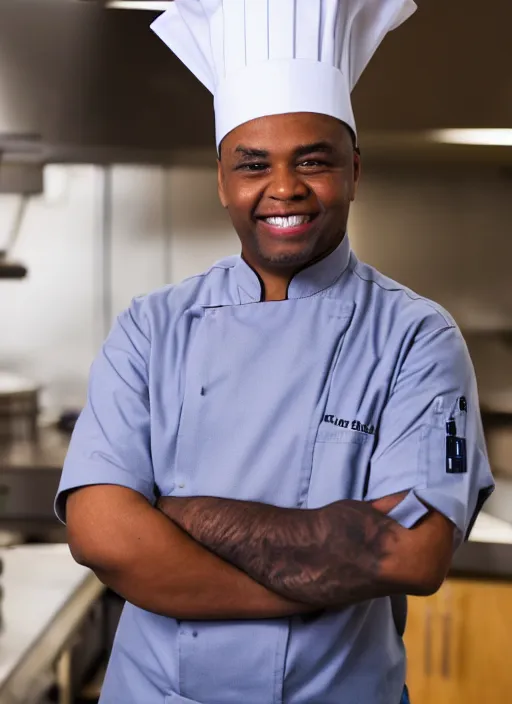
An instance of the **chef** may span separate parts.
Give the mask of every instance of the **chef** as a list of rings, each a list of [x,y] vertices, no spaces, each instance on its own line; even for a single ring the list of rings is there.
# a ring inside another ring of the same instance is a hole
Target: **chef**
[[[482,431],[474,371],[462,336],[449,313],[356,259],[346,233],[349,208],[356,195],[361,165],[350,92],[385,35],[406,20],[416,7],[410,0],[177,0],[152,28],[214,95],[220,198],[241,241],[241,255],[225,258],[200,275],[137,299],[119,316],[92,367],[87,402],[73,435],[56,502],[57,515],[66,522],[73,557],[126,599],[102,693],[101,704],[398,704],[405,701],[404,594],[434,594],[445,578],[454,549],[468,536],[475,518],[493,486]]]

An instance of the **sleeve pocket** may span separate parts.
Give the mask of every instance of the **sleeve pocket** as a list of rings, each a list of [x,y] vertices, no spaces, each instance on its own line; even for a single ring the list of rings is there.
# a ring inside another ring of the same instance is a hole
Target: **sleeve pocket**
[[[465,528],[469,486],[468,472],[458,473],[447,473],[446,448],[447,429],[430,425],[423,427],[419,462],[421,471],[426,478],[426,486],[414,489],[416,496],[434,509],[446,516],[459,530],[463,534]]]

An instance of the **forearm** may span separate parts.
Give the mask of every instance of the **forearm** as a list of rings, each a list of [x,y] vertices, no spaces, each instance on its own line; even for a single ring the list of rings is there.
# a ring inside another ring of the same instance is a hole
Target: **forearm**
[[[414,592],[414,584],[406,582],[410,569],[402,570],[396,559],[400,542],[407,539],[407,531],[367,502],[341,501],[317,510],[284,509],[257,503],[202,497],[193,499],[171,499],[160,502],[164,511],[195,539],[215,553],[238,567],[257,581],[285,597],[314,605],[319,608],[343,606],[352,603],[395,593]]]
[[[146,610],[169,617],[189,620],[252,619],[281,617],[311,611],[309,607],[294,603],[262,586],[247,575],[200,545],[149,505],[142,496],[119,487],[91,487],[70,496],[68,500],[68,531],[72,550],[78,560],[96,572],[100,580],[130,602]],[[72,516],[86,511],[88,515],[86,520],[76,521]],[[108,512],[101,508],[101,503],[108,504]]]

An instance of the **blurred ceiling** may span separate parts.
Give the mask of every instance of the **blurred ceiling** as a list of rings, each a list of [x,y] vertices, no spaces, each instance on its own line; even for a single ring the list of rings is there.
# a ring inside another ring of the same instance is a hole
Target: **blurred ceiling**
[[[104,0],[0,0],[0,133],[40,133],[48,147],[50,159],[157,161],[161,163],[213,152],[213,121],[211,96],[148,28],[156,13],[104,9]],[[484,4],[475,0],[418,0],[419,9],[413,18],[386,39],[354,92],[354,106],[363,145],[375,154],[416,154],[421,158],[445,158],[451,149],[431,146],[423,137],[428,130],[451,127],[512,128],[512,83],[510,37],[512,22],[512,0],[489,0]],[[512,148],[475,149],[481,158],[512,163]],[[468,153],[464,148],[451,148],[453,158]]]

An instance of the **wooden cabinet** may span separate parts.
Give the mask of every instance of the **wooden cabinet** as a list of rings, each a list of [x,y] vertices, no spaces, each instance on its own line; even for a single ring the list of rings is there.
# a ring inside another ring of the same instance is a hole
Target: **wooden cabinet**
[[[425,599],[413,597],[409,598],[409,616],[405,639],[408,656],[408,681],[412,704],[491,704],[512,701],[512,666],[509,661],[512,642],[512,584],[467,580],[449,579],[437,595]]]

